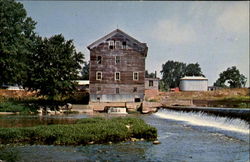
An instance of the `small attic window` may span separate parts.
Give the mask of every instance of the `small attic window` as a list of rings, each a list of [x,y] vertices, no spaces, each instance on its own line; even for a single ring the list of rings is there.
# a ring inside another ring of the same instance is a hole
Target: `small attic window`
[[[125,49],[126,49],[126,45],[127,45],[126,41],[123,41],[122,44],[122,48]]]
[[[109,49],[114,49],[114,42],[115,41],[111,40],[109,42]]]

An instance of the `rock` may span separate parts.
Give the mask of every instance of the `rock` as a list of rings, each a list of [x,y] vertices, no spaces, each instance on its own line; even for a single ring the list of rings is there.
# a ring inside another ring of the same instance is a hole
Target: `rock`
[[[144,138],[139,139],[142,141],[144,141]]]
[[[90,141],[92,142],[88,142],[88,144],[94,144],[94,141]]]
[[[70,110],[71,110],[73,106],[71,106],[73,105],[69,103],[65,104],[67,105],[67,109]]]
[[[161,142],[157,140],[153,141],[153,144],[161,144]]]
[[[132,143],[133,142],[137,141],[137,139],[135,138],[131,138]]]
[[[107,143],[112,144],[112,142],[110,141]]]
[[[126,126],[129,130],[131,126],[130,125],[126,125]]]

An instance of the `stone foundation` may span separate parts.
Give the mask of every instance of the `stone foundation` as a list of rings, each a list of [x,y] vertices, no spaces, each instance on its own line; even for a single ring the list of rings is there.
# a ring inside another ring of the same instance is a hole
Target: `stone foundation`
[[[141,106],[141,102],[90,102],[89,105],[90,108],[94,110],[92,111],[107,111],[105,110],[109,107],[126,107],[129,112],[133,111],[137,111]]]

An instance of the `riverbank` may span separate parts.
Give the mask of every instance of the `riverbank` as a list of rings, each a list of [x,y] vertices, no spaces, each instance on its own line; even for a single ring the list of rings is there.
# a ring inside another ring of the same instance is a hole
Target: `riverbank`
[[[134,118],[123,118],[119,117],[117,118],[106,119],[104,118],[89,118],[81,119],[77,120],[75,124],[66,124],[62,125],[56,124],[57,125],[37,126],[33,127],[13,128],[0,128],[0,144],[32,144],[55,145],[84,145],[93,144],[110,143],[141,139],[149,140],[149,141],[157,139],[157,129],[145,123],[142,119]]]
[[[249,95],[250,93],[248,88],[236,88],[228,89],[230,88],[226,89],[221,89],[213,91],[190,92],[160,92],[146,91],[145,96],[146,100],[152,102],[158,102],[162,104],[164,106],[188,106],[209,107],[220,107],[241,108],[250,108],[250,97]]]

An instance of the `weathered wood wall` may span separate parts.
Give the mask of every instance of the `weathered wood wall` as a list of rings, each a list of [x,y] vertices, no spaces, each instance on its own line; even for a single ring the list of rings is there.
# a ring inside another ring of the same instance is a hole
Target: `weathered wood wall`
[[[133,44],[124,38],[120,37],[110,38],[118,42],[118,38],[123,38],[119,40],[121,43],[125,39],[127,43],[126,48],[119,47],[114,49],[110,49],[108,42],[110,39],[105,42],[100,44],[94,48],[90,50],[90,101],[96,101],[99,97],[99,101],[108,102],[122,102],[126,101],[130,102],[134,101],[134,98],[139,98],[143,101],[144,91],[145,67],[145,57],[146,59],[145,48],[144,50],[137,44],[133,43]],[[96,80],[96,72],[102,72],[102,80]],[[133,72],[139,72],[139,80],[133,80]],[[120,80],[115,80],[115,72],[120,72]],[[120,62],[116,64],[116,56],[120,56]],[[98,64],[98,56],[101,56],[101,64]],[[116,93],[116,88],[119,88],[119,94]],[[136,87],[136,91],[134,90]]]

